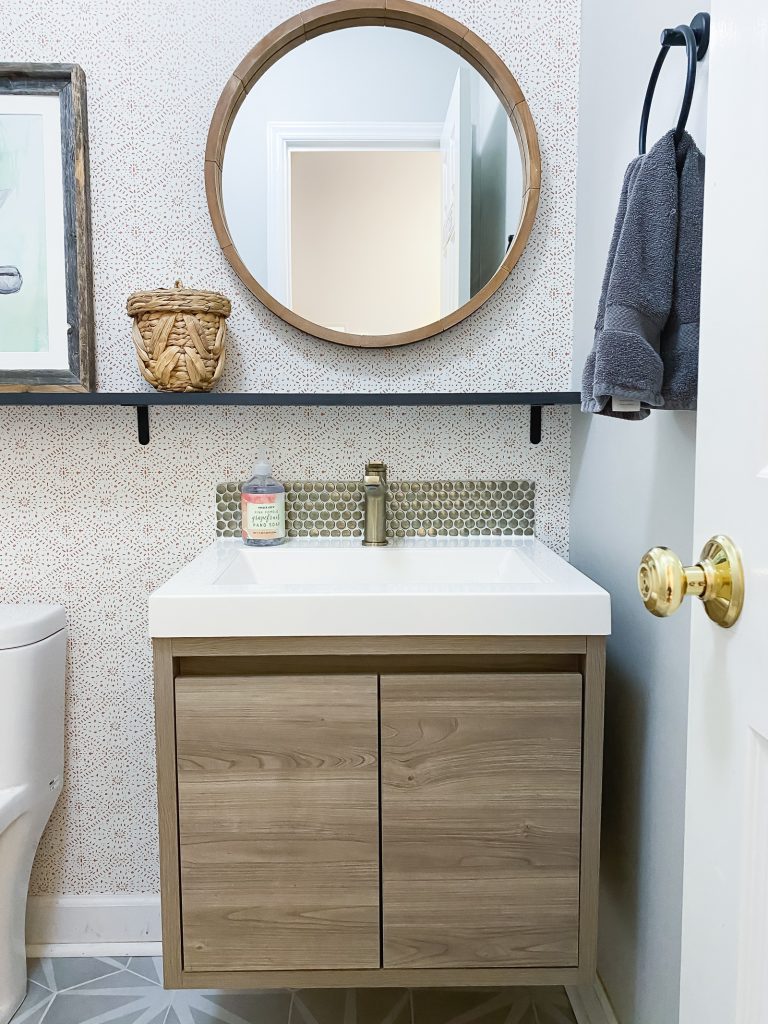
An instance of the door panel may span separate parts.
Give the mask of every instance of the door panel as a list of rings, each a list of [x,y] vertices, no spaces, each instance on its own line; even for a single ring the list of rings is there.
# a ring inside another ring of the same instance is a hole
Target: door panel
[[[577,965],[578,959],[579,870],[581,781],[582,678],[577,674],[388,675],[381,678],[381,716],[384,967],[504,967]]]
[[[176,689],[178,784],[184,969],[189,970],[227,970],[369,968],[380,966],[378,848],[378,765],[377,680],[375,676],[310,676],[306,677],[177,678]]]
[[[768,193],[764,180],[768,157],[768,24],[765,0],[716,0],[712,6],[703,241],[693,554],[712,534],[726,534],[740,547],[746,579],[744,610],[732,629],[720,629],[697,607],[692,608],[681,958],[680,1024],[764,1024],[768,1019],[768,705],[766,634],[768,615],[768,427],[768,305],[764,299],[768,274]],[[749,159],[740,155],[748,131]]]

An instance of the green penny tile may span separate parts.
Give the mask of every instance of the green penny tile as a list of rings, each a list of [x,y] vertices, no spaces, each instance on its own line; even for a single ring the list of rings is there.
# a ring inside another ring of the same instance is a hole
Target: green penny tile
[[[387,533],[388,537],[409,536],[447,536],[532,535],[534,524],[535,483],[527,481],[407,481],[388,484]],[[288,536],[348,537],[360,535],[363,524],[365,499],[362,484],[354,481],[304,482],[288,481],[286,485],[286,531]],[[218,537],[236,537],[240,535],[240,481],[227,481],[216,487],[216,532]]]

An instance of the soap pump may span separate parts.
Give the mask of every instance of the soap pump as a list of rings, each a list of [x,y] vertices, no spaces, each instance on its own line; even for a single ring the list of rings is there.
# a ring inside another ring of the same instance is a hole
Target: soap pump
[[[252,470],[250,479],[241,486],[241,498],[242,537],[245,544],[253,546],[269,546],[283,543],[285,539],[285,487],[272,476],[272,467],[267,457],[266,451],[262,449]]]

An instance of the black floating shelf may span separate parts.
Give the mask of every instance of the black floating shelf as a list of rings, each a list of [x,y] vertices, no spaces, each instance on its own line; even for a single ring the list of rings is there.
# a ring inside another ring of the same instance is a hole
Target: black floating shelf
[[[495,405],[531,407],[530,442],[537,445],[541,439],[541,408],[548,405],[578,405],[581,401],[579,392],[546,392],[482,393],[314,393],[298,394],[276,393],[237,393],[89,392],[0,392],[0,405],[41,406],[63,405],[72,406],[123,406],[136,407],[139,440],[144,446],[150,442],[148,406],[346,406],[484,406]]]
[[[0,405],[118,405],[129,406],[168,405],[173,406],[188,405],[329,406],[450,406],[473,405],[571,405],[580,403],[580,394],[576,392],[554,391],[555,392],[473,393],[325,393],[233,393],[223,392],[201,393],[137,392],[0,392]]]

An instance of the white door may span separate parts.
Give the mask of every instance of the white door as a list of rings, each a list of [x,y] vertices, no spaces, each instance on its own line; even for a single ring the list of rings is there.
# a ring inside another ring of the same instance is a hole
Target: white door
[[[472,130],[468,69],[461,67],[457,73],[440,140],[442,176],[441,205],[441,316],[452,312],[470,299],[471,219]]]
[[[768,1024],[768,635],[768,239],[768,7],[765,0],[713,0],[710,58],[694,536],[699,547],[713,534],[728,534],[741,549],[746,578],[745,604],[741,619],[729,630],[716,627],[699,607],[693,609],[689,717],[680,1024]],[[675,495],[659,495],[659,500],[673,500]]]

